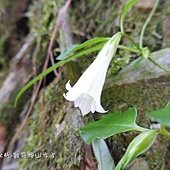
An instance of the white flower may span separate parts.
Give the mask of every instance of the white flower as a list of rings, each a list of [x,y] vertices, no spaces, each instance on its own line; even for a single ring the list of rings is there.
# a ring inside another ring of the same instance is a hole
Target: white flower
[[[103,87],[105,80],[107,70],[110,62],[112,58],[116,52],[119,42],[121,38],[121,33],[119,32],[113,36],[104,46],[99,53],[96,58],[93,62],[82,75],[77,82],[73,87],[70,86],[70,82],[68,81],[67,85],[66,83],[66,88],[68,91],[64,96],[67,100],[71,101],[75,101],[74,102],[75,107],[79,107],[83,115],[83,116],[87,114],[91,111],[93,113],[96,111],[101,113],[105,113],[106,112],[101,105],[101,95]]]

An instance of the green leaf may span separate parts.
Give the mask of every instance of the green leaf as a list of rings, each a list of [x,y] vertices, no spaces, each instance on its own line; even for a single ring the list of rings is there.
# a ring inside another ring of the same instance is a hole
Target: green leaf
[[[135,108],[129,108],[129,109],[122,113],[112,113],[105,116],[98,121],[92,122],[80,128],[80,133],[82,137],[86,143],[91,144],[94,140],[98,138],[105,139],[115,134],[116,134],[128,131],[135,130],[141,131],[145,130],[147,130],[143,128],[138,126],[136,123],[137,112]]]
[[[88,55],[88,50],[89,50],[95,46],[101,45],[102,48],[104,45],[110,38],[106,37],[95,37],[95,38],[88,40],[81,44],[77,45],[73,45],[67,48],[64,52],[65,53],[60,54],[57,58],[58,60],[62,60],[68,58],[70,56],[83,51],[87,53]]]
[[[154,142],[158,133],[157,132],[156,130],[148,130],[146,131],[145,131],[133,139],[133,140],[129,145],[127,149],[125,154],[119,162],[115,169],[116,170],[121,170],[125,169],[126,166],[133,160],[137,157],[142,154],[150,148]]]
[[[69,62],[77,58],[79,58],[93,52],[98,51],[101,49],[109,38],[93,38],[95,39],[89,40],[87,41],[82,44],[78,45],[75,47],[69,52],[70,54],[76,51],[77,50],[84,48],[84,50],[82,50],[68,57],[68,56],[67,52],[65,55],[67,55],[66,57],[62,56],[64,57],[62,58],[67,58],[63,60],[50,67],[44,71],[32,80],[27,83],[19,92],[16,97],[14,102],[14,106],[16,106],[20,97],[21,97],[26,90],[27,90],[38,81],[40,80],[51,72],[60,67],[68,62]],[[95,44],[87,49],[83,47],[85,47],[93,44],[91,43],[93,42],[97,44]],[[96,43],[98,42],[100,42],[100,43]],[[90,41],[90,43],[88,42]]]
[[[96,139],[92,144],[94,154],[96,159],[98,163],[98,170],[113,170],[115,167],[114,162],[111,155],[109,150],[104,140],[102,139]]]
[[[138,1],[139,0],[129,0],[125,5],[123,9],[122,16],[122,18],[126,18],[125,17],[130,10]]]
[[[124,33],[124,25],[123,27],[124,22],[124,18],[125,18],[127,14],[130,10],[132,7],[132,6],[136,4],[138,0],[129,0],[125,5],[123,9],[123,10],[120,21],[120,28],[122,33]]]
[[[70,46],[62,53],[55,59],[59,60],[63,60],[69,57],[71,53],[73,50],[77,45],[72,45]]]
[[[152,121],[156,121],[160,123],[162,125],[166,126],[170,126],[170,104],[169,102],[166,106],[166,107],[163,108],[155,111],[153,111],[147,114],[147,115]]]
[[[85,48],[95,45],[99,43],[105,43],[111,38],[105,37],[95,37],[95,38],[88,40],[81,44],[80,44],[74,48],[73,52],[75,52],[79,50],[83,50],[81,49]]]

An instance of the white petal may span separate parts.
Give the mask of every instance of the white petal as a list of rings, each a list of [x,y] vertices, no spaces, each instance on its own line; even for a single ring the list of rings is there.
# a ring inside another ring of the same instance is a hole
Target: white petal
[[[105,111],[103,107],[102,108],[101,104],[98,104],[96,101],[95,105],[96,111],[100,113],[106,113],[108,111]]]
[[[81,111],[83,116],[89,113],[91,108],[89,105],[88,101],[87,101],[82,104],[84,105],[79,106],[79,107]]]
[[[64,98],[67,99],[67,97],[65,93],[63,93]]]
[[[87,114],[91,111],[91,106],[95,105],[94,104],[93,98],[87,94],[83,93],[85,94],[81,94],[74,102],[75,107],[79,107],[83,115],[83,116]]]
[[[95,102],[93,101],[91,105],[91,111],[93,114],[96,110],[95,106]]]
[[[78,97],[74,102],[74,106],[77,107],[79,107],[83,101],[84,99],[82,97]],[[82,96],[82,95],[81,94],[81,96]]]
[[[101,105],[101,104],[96,102],[93,97],[88,94],[81,94],[74,102],[75,107],[79,107],[83,115],[83,116],[87,114],[91,111],[93,114],[96,111],[101,113],[105,113],[106,112]]]
[[[68,91],[72,88],[70,84],[70,79],[66,84],[66,90],[68,90]]]

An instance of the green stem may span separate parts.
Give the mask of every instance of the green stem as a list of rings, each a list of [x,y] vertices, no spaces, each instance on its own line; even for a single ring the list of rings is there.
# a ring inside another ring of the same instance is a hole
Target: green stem
[[[139,43],[139,46],[142,50],[143,46],[143,41],[144,35],[146,28],[152,17],[153,16],[156,9],[159,3],[159,0],[155,0],[155,3],[153,8],[150,14],[144,24],[141,31]]]
[[[165,126],[161,126],[159,133],[160,134],[169,138],[170,138],[170,132],[168,132]]]
[[[118,48],[121,49],[127,50],[132,52],[140,54],[142,52],[138,49],[132,48],[121,45],[118,45]]]
[[[163,66],[158,64],[152,57],[151,59],[151,55],[148,59],[150,61],[161,69],[167,72],[170,72],[170,69],[167,69],[167,68]]]
[[[124,26],[123,25],[124,21],[124,17],[121,17],[120,24],[120,29],[123,34],[125,33],[124,30]]]

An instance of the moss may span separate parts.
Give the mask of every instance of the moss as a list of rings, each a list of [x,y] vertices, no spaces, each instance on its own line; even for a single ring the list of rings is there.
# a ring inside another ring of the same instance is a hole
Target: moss
[[[6,38],[2,37],[0,39],[0,72],[4,70],[6,67],[6,63],[4,57],[4,51],[5,39]],[[1,76],[0,74],[0,78],[1,80]]]
[[[115,26],[114,22],[116,22],[118,16],[119,10],[114,11],[116,10],[114,9],[120,9],[121,5],[120,1],[116,1],[112,2],[110,1],[106,2],[102,0],[98,1],[96,0],[88,0],[85,4],[84,1],[77,2],[73,2],[73,4],[70,13],[71,11],[71,19],[72,29],[76,39],[76,37],[79,38],[75,35],[81,35],[82,32],[84,34],[84,38],[88,37],[103,36],[110,36],[114,34],[112,33],[115,33],[118,28],[118,27]],[[79,8],[75,7],[79,6]]]
[[[64,130],[60,137],[60,139],[58,139],[58,142],[56,150],[57,153],[56,158],[57,168],[60,169],[71,169],[73,167],[79,167],[80,163],[80,161],[82,158],[81,154],[82,156],[80,149],[81,151],[81,145],[82,143],[79,138],[80,138],[80,136],[76,136],[75,130],[66,125]]]
[[[82,142],[80,139],[79,133],[72,127],[70,127],[68,122],[63,120],[66,113],[64,110],[63,91],[64,84],[62,83],[56,84],[58,83],[53,82],[47,89],[43,91],[38,103],[35,105],[35,109],[32,115],[29,119],[27,125],[29,132],[29,136],[24,147],[23,152],[30,152],[37,153],[35,152],[46,153],[55,153],[55,159],[48,158],[34,159],[29,158],[19,161],[21,170],[27,167],[27,169],[48,169],[52,168],[59,169],[70,169],[74,167],[78,167],[81,159],[81,151],[80,153]]]
[[[39,100],[39,102],[35,105],[35,109],[32,115],[29,119],[27,125],[29,128],[29,133],[30,133],[26,143],[24,147],[24,151],[34,152],[37,148],[42,146],[41,152],[45,152],[50,153],[50,148],[54,147],[55,143],[54,138],[51,142],[51,146],[50,143],[49,143],[53,133],[52,132],[52,125],[54,120],[54,116],[57,112],[56,108],[60,108],[55,106],[58,104],[58,105],[62,102],[62,98],[57,97],[60,95],[54,95],[54,91],[58,90],[59,87],[56,85],[53,85],[49,86],[47,91],[42,91],[42,96]],[[25,168],[23,167],[25,166],[31,169],[34,166],[33,170],[39,163],[41,168],[44,166],[42,165],[47,166],[49,159],[42,160],[41,164],[39,160],[32,160],[31,158],[31,164],[28,163],[30,163],[30,159],[24,159],[26,160],[21,160],[21,168]],[[46,105],[44,105],[44,102],[49,103]]]
[[[46,34],[47,36],[53,30],[55,22],[53,21],[55,21],[57,17],[56,13],[57,14],[58,7],[57,2],[56,0],[48,1],[48,2],[44,0],[40,2],[34,1],[32,5],[30,6],[28,15],[29,19],[29,26],[31,30],[31,32],[34,32],[39,33],[40,37],[41,36]]]

